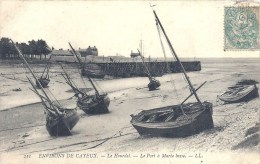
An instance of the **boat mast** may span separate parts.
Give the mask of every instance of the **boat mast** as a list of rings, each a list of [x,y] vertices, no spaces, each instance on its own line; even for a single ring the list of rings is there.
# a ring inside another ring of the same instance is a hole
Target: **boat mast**
[[[37,82],[38,84],[39,82],[39,85],[42,91],[46,97],[49,102],[50,103],[51,103],[51,99],[49,98],[47,94],[44,90],[41,84],[36,76],[31,69],[29,65],[20,51],[14,42],[11,40],[11,41],[18,53],[20,57],[21,59],[22,57],[22,59],[27,66],[33,76]],[[57,113],[60,114],[59,112],[61,112],[56,108],[54,108]]]
[[[69,44],[72,50],[73,55],[76,56],[77,59],[82,69],[83,69],[83,64],[81,60],[76,53],[76,52],[70,43]],[[88,75],[87,77],[94,89],[98,96],[100,96],[100,95],[92,80]]]
[[[201,103],[201,102],[196,92],[189,79],[188,75],[187,75],[185,70],[176,53],[175,50],[174,50],[172,45],[163,27],[155,11],[156,10],[153,10],[154,16],[155,14],[156,22],[157,24],[158,22],[164,35],[166,39],[171,51],[173,55],[176,59],[177,61],[180,65],[186,79],[190,87],[190,88],[194,94],[195,97],[198,102]]]
[[[43,78],[45,71],[46,71],[46,76],[44,77],[49,78],[48,73],[49,73],[49,69],[50,61],[52,54],[51,54],[48,60],[43,72],[41,78]],[[47,72],[46,70],[47,69]]]
[[[31,73],[36,80],[38,84],[39,82],[39,85],[45,96],[50,100],[47,94],[44,90],[41,84],[36,76],[31,69],[29,65],[20,51],[14,42],[11,40],[11,41],[16,49],[19,55],[22,59],[28,68]]]
[[[145,68],[148,75],[149,80],[151,81],[152,79],[152,77],[147,66],[144,61],[144,58],[141,52],[138,50],[139,53],[142,60],[143,65]]]
[[[49,109],[48,105],[46,104],[44,100],[45,100],[49,101],[46,97],[42,96],[37,90],[35,86],[34,86],[32,81],[26,76],[28,80],[33,88],[33,90],[30,88],[33,92],[39,96],[44,107],[45,107],[45,111],[47,111],[53,114],[55,114],[55,112]],[[51,105],[50,101],[49,103],[49,105]]]
[[[73,55],[75,56],[79,63],[82,68],[83,68],[83,64],[81,60],[77,55],[76,52],[70,43],[69,41],[69,46],[71,47]]]
[[[140,47],[141,51],[140,51],[137,49],[141,58],[143,65],[145,68],[148,75],[148,77],[151,82],[152,78],[152,77],[149,70],[147,65],[146,64],[144,60],[144,51],[143,44],[143,40],[140,40]]]
[[[85,94],[79,90],[79,89],[71,79],[68,74],[65,70],[61,64],[62,71],[63,69],[64,74],[61,74],[64,78],[67,84],[71,87],[75,94],[76,93],[81,93],[83,95]]]

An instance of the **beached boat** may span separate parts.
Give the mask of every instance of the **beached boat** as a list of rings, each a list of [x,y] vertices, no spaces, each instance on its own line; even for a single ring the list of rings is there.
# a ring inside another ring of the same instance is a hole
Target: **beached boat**
[[[258,89],[256,85],[257,84],[252,84],[254,85],[236,85],[232,87],[229,87],[227,91],[226,91],[218,97],[221,100],[227,103],[233,103],[237,102],[248,101],[254,98],[259,97]]]
[[[39,82],[43,88],[46,88],[48,85],[50,81],[49,76],[49,74],[50,64],[51,66],[50,62],[51,56],[50,56],[45,67],[43,72],[41,76],[37,81],[36,79],[36,84],[39,89],[40,87]]]
[[[198,103],[189,103],[181,105],[177,105],[169,106],[147,110],[142,111],[136,115],[132,115],[132,119],[131,122],[133,126],[138,132],[141,135],[166,136],[164,137],[182,137],[191,135],[213,127],[212,112],[212,104],[208,102],[203,102],[202,104]],[[183,114],[182,110],[186,112]]]
[[[107,95],[106,93],[101,94],[100,93],[98,97],[97,94],[91,95],[88,94],[80,90],[69,76],[67,72],[62,68],[64,72],[64,74],[62,74],[67,84],[71,87],[75,94],[75,97],[77,97],[77,106],[86,113],[89,114],[107,113],[109,112],[107,107],[109,106],[110,100]]]
[[[195,89],[194,88],[183,66],[174,50],[170,41],[155,11],[153,10],[154,15],[156,20],[157,27],[161,29],[165,37],[170,49],[172,54],[180,65],[186,81],[188,83],[191,93],[181,104],[152,109],[148,110],[144,110],[139,113],[135,115],[131,115],[132,119],[131,118],[131,123],[141,136],[142,135],[162,136],[171,137],[183,137],[195,134],[207,129],[213,128],[214,126],[212,115],[213,111],[212,103],[208,102],[201,102],[196,92],[201,86],[205,84],[205,81],[199,88]],[[192,103],[184,103],[190,96],[194,95],[197,101]]]
[[[41,84],[41,85],[43,88],[46,88],[48,85],[49,84],[50,80],[49,78],[43,78],[43,77],[41,77],[36,82],[37,87],[40,88],[40,84]],[[39,84],[39,83],[41,83]]]
[[[71,131],[75,125],[76,125],[79,120],[79,115],[78,115],[76,110],[74,109],[73,109],[59,108],[60,114],[57,115],[56,113],[47,112],[46,121],[46,126],[47,130],[51,136],[62,136],[71,135]]]
[[[154,79],[156,78],[150,77],[149,76],[149,81],[150,81],[148,85],[149,91],[152,91],[156,89],[161,85],[159,80]]]
[[[139,50],[138,51],[140,56],[142,60],[143,67],[144,67],[146,71],[145,72],[147,75],[149,79],[149,83],[148,85],[149,91],[152,91],[158,88],[158,86],[159,88],[161,84],[160,84],[159,80],[157,80],[153,77],[152,77],[150,72],[147,66],[144,61],[144,58]]]
[[[42,105],[44,106],[46,117],[46,128],[48,132],[51,136],[58,136],[71,135],[71,131],[74,126],[76,125],[79,120],[79,116],[77,113],[76,109],[65,108],[61,106],[59,102],[56,100],[52,100],[48,94],[43,88],[38,80],[38,79],[32,70],[24,57],[16,45],[13,43],[20,57],[23,61],[31,73],[33,77],[38,83],[41,90],[41,94],[36,88],[36,84],[35,86],[28,76],[26,76],[29,82],[33,88],[32,91],[36,94],[38,95],[41,100]]]
[[[87,63],[89,64],[84,64],[84,66],[81,70],[81,74],[82,76],[86,76],[92,78],[103,79],[105,75],[105,74],[97,64],[91,63]]]
[[[78,99],[77,103],[78,107],[88,114],[95,114],[108,113],[109,111],[108,107],[110,103],[110,100],[107,94],[108,93],[99,93],[99,92],[94,83],[92,79],[88,76],[87,77],[90,82],[92,86],[95,91],[95,94],[93,95],[88,95],[85,93],[80,93],[76,94],[76,96]],[[83,64],[81,60],[78,56],[76,52],[69,42],[69,44],[72,50],[73,55],[75,56],[79,63],[81,67],[82,68],[83,68]],[[67,75],[67,79],[69,79],[69,78]],[[70,85],[72,86],[73,84],[71,83]]]
[[[98,96],[96,95],[90,95],[92,96],[87,95],[83,95],[83,97],[79,98],[77,102],[78,107],[84,111],[85,113],[90,114],[94,114],[107,113],[109,112],[108,107],[110,103],[110,100],[107,94],[102,94]]]

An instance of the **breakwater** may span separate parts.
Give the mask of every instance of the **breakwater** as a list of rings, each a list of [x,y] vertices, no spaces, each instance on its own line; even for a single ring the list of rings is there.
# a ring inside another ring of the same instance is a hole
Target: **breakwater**
[[[150,74],[153,76],[161,76],[167,73],[176,73],[181,72],[181,67],[179,63],[175,61],[166,62],[160,61],[162,62],[155,62],[151,61],[153,62],[145,62],[144,64],[141,62],[120,62],[100,63],[95,63],[100,66],[101,69],[104,74],[117,77],[121,77],[142,76],[147,76],[144,65],[145,64],[149,70]],[[187,72],[192,71],[200,71],[201,69],[201,65],[200,61],[188,61],[184,62],[181,62]]]

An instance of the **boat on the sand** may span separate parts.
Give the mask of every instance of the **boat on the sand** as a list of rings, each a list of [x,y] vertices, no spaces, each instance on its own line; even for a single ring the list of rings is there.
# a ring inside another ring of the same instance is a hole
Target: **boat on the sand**
[[[107,113],[109,112],[107,107],[109,106],[110,100],[106,93],[99,93],[98,97],[97,94],[92,95],[88,94],[87,93],[82,91],[77,87],[75,83],[70,77],[66,71],[62,68],[65,74],[62,74],[67,84],[71,87],[75,94],[75,97],[77,97],[77,106],[86,113],[88,114],[92,114]]]
[[[184,75],[185,81],[188,83],[191,94],[180,104],[163,107],[148,110],[144,110],[139,113],[135,115],[131,115],[132,118],[130,122],[140,135],[162,136],[169,137],[183,137],[195,134],[205,130],[213,128],[214,126],[212,115],[213,113],[213,107],[212,103],[205,101],[201,102],[196,92],[205,82],[196,89],[193,86],[183,66],[174,50],[170,41],[155,11],[153,10],[156,22],[157,28],[162,31],[170,49],[173,55],[179,64],[181,68]],[[190,96],[194,95],[197,101],[198,102],[185,103]]]
[[[49,84],[50,80],[49,78],[41,77],[36,82],[37,87],[40,88],[40,84],[41,84],[41,85],[43,88],[46,88],[48,85]],[[39,84],[39,83],[41,83]]]
[[[151,135],[155,136],[174,137],[183,137],[195,134],[200,132],[206,129],[209,129],[213,127],[212,112],[212,104],[208,102],[203,102],[202,104],[198,103],[189,103],[181,105],[177,105],[169,106],[148,110],[144,110],[136,115],[132,115],[131,125],[137,130],[140,135]],[[182,113],[182,110],[185,111],[185,114]]]
[[[59,109],[58,109],[60,113],[59,114],[55,113],[47,112],[46,117],[46,128],[48,132],[51,136],[65,136],[73,134],[71,132],[71,131],[75,125],[76,125],[79,120],[79,116],[77,113],[76,109],[65,108],[61,108],[58,106]],[[54,104],[51,105],[54,106]]]
[[[42,73],[41,77],[36,80],[36,84],[39,89],[40,87],[39,82],[43,88],[44,88],[48,87],[49,81],[50,83],[49,73],[51,62],[50,64],[51,54],[50,56],[45,67],[43,72]]]
[[[49,95],[43,88],[43,87],[36,76],[32,70],[24,57],[14,42],[13,44],[17,51],[20,57],[23,61],[29,70],[35,80],[38,82],[41,92],[37,90],[36,86],[31,80],[28,76],[26,76],[33,89],[31,89],[41,100],[41,102],[44,107],[44,112],[46,116],[46,128],[48,132],[51,136],[58,136],[71,135],[71,131],[75,125],[76,125],[79,120],[79,116],[77,113],[76,108],[66,108],[62,107],[58,101],[54,99],[54,100],[50,98],[54,95]]]
[[[148,85],[147,85],[149,89],[149,91],[151,91],[155,90],[161,86],[159,85],[161,85],[159,80],[157,80],[153,77],[152,76],[145,62],[144,63],[144,58],[140,51],[138,50],[140,58],[141,56],[143,66],[145,69],[145,73],[148,77],[149,81]]]
[[[92,78],[103,79],[105,75],[105,74],[102,70],[97,64],[91,63],[84,63],[84,65],[82,69],[81,70],[81,74],[82,76],[86,76]]]
[[[107,94],[102,94],[98,96],[96,94],[94,95],[84,95],[80,98],[79,98],[77,102],[77,106],[85,112],[85,113],[90,114],[96,114],[107,113],[109,112],[108,108],[110,101],[109,96],[108,98]]]
[[[223,101],[227,103],[234,103],[239,102],[248,101],[254,98],[259,97],[258,89],[255,83],[251,85],[236,85],[228,88],[228,90],[224,92],[224,93],[217,97],[222,101]]]
[[[71,80],[68,75],[66,75],[67,83],[70,85],[75,92],[75,96],[78,98],[77,103],[78,107],[88,114],[99,114],[108,113],[109,111],[108,106],[109,108],[110,100],[107,94],[108,93],[100,93],[97,88],[93,81],[90,77],[86,75],[95,92],[95,94],[93,95],[88,95],[87,93],[79,92],[79,90],[77,88],[75,91],[75,85],[72,85],[74,84],[68,81]],[[81,60],[74,49],[71,45],[69,42],[69,44],[72,50],[73,55],[75,56],[81,68],[83,68],[83,64]],[[73,88],[74,86],[74,90]]]
[[[150,77],[149,76],[149,80],[150,82],[148,84],[149,91],[152,91],[156,89],[161,85],[159,80],[154,79],[156,78]]]

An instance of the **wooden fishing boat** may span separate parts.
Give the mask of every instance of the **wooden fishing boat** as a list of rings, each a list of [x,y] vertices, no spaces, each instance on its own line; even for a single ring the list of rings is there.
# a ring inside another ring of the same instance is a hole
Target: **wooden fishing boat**
[[[108,107],[110,103],[110,100],[107,94],[102,94],[98,96],[97,95],[93,95],[89,96],[90,95],[85,95],[81,98],[78,99],[77,103],[78,107],[84,111],[85,113],[90,114],[94,114],[107,113],[109,112]]]
[[[148,85],[149,91],[155,90],[156,89],[161,85],[159,80],[154,79],[156,78],[152,78],[148,80],[150,80],[150,81]]]
[[[209,129],[213,127],[212,113],[212,104],[208,102],[203,102],[202,105],[199,103],[189,103],[181,105],[176,105],[147,110],[143,110],[138,114],[132,117],[131,123],[136,130],[137,130],[140,135],[151,135],[155,136],[174,137],[183,137],[195,134],[200,132],[206,129]],[[182,110],[185,111],[185,114],[182,113]]]
[[[89,95],[85,93],[81,92],[80,93],[78,89],[74,89],[76,97],[78,98],[77,104],[79,108],[83,110],[85,113],[90,114],[97,114],[108,113],[109,111],[108,107],[110,103],[110,100],[107,94],[108,93],[99,93],[92,79],[88,76],[87,77],[90,82],[92,86],[95,91],[95,94],[93,95]],[[75,56],[81,67],[82,68],[83,68],[83,64],[81,60],[76,53],[76,52],[69,42],[69,44],[72,50],[73,55]],[[69,82],[68,82],[70,79],[67,74],[67,82],[71,87],[77,88],[74,85],[73,87],[73,83]]]
[[[214,126],[212,115],[213,113],[213,108],[212,103],[204,101],[205,102],[201,102],[196,92],[200,87],[206,83],[205,81],[201,86],[196,89],[195,90],[183,66],[174,50],[170,41],[155,11],[153,11],[156,21],[157,28],[162,30],[170,49],[172,54],[180,65],[186,81],[188,83],[191,93],[181,104],[157,108],[148,110],[144,110],[139,113],[135,115],[131,115],[132,118],[130,122],[140,135],[164,136],[169,137],[183,137],[195,134],[207,129],[213,128]],[[194,95],[197,101],[192,103],[185,103],[190,96]]]
[[[75,125],[76,125],[79,120],[79,116],[77,113],[76,109],[67,108],[61,107],[57,101],[51,101],[49,98],[49,97],[44,96],[39,93],[34,85],[28,77],[27,77],[34,90],[33,90],[40,98],[42,103],[45,108],[46,120],[46,128],[48,132],[51,136],[64,136],[71,135],[71,131]]]
[[[76,111],[77,110],[71,109],[70,109],[63,108],[58,110],[62,113],[59,115],[58,115],[48,112],[46,118],[46,128],[50,135],[53,136],[62,136],[71,135],[71,131],[75,125],[76,125],[79,120],[79,116]]]
[[[239,102],[248,101],[254,98],[259,97],[258,89],[256,85],[257,84],[252,84],[254,85],[236,85],[232,87],[229,87],[227,91],[226,91],[218,97],[221,100],[227,103],[232,103]]]
[[[88,64],[84,64],[84,66],[81,70],[81,74],[82,76],[86,76],[92,78],[103,79],[105,75],[105,74],[97,64],[89,63]]]
[[[50,56],[45,67],[43,72],[41,76],[37,81],[36,79],[36,84],[39,89],[40,87],[39,82],[43,88],[46,88],[48,85],[50,81],[49,76],[50,62],[51,56]]]
[[[75,109],[64,108],[60,105],[58,101],[51,100],[49,95],[47,93],[43,88],[38,80],[38,79],[32,70],[22,54],[18,48],[14,43],[13,40],[12,42],[18,53],[20,57],[23,61],[31,73],[33,77],[38,83],[42,93],[41,93],[36,89],[36,85],[34,85],[32,81],[26,76],[29,82],[33,88],[33,92],[38,95],[41,100],[42,105],[44,106],[44,110],[46,115],[46,128],[48,132],[51,136],[58,136],[71,135],[71,131],[74,126],[76,125],[79,120],[79,116],[76,111],[76,107]]]
[[[62,68],[64,72],[62,75],[64,78],[67,84],[71,87],[75,94],[75,97],[77,97],[77,106],[86,113],[89,114],[108,113],[108,107],[110,103],[110,100],[106,93],[103,93],[98,95],[96,94],[92,95],[88,95],[88,94],[81,91],[80,90],[69,76],[67,72]]]
[[[49,84],[50,80],[49,78],[43,78],[43,77],[40,78],[36,82],[37,87],[40,88],[40,84],[41,84],[41,85],[44,88],[48,87],[48,84]],[[39,84],[39,83],[41,83]]]

